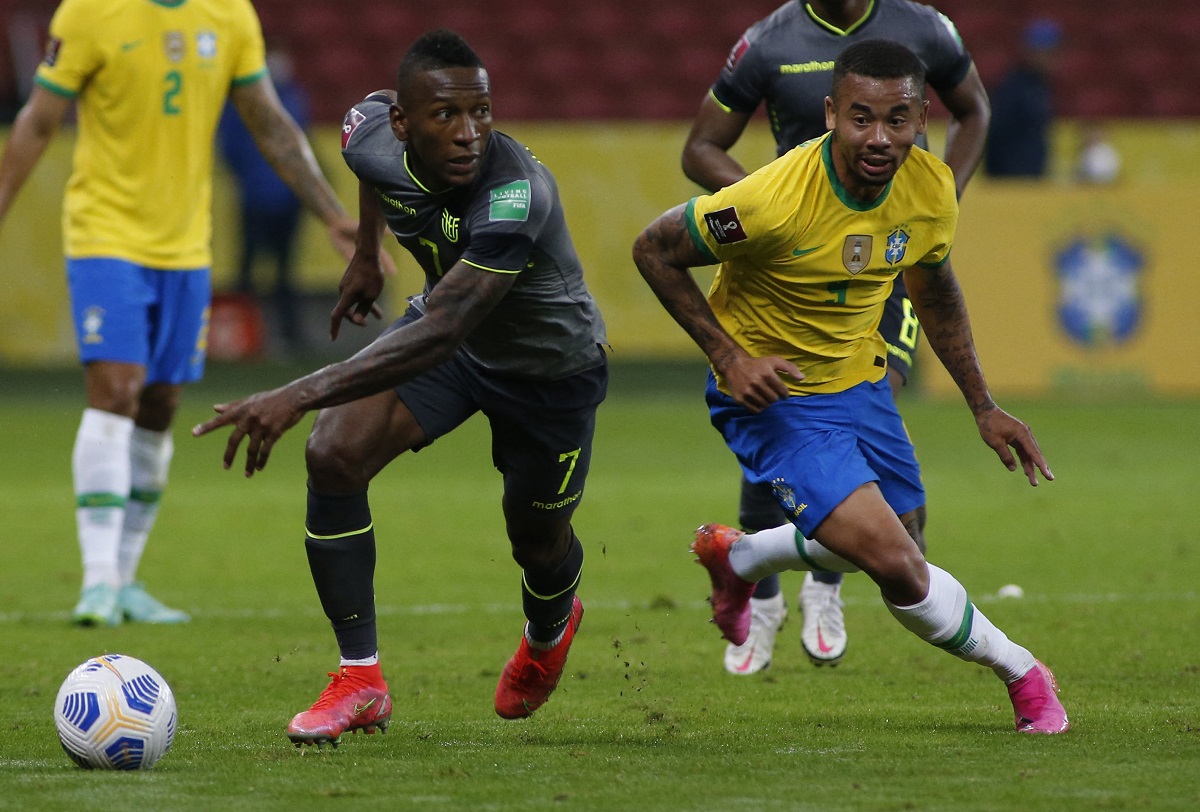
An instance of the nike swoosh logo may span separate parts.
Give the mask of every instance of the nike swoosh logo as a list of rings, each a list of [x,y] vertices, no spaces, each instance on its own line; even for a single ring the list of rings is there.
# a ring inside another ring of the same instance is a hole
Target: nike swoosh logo
[[[120,47],[122,52],[126,52],[131,50],[135,48],[141,44],[142,40],[138,40],[126,43],[122,43]]]
[[[755,649],[753,646],[744,662],[740,665],[736,666],[736,671],[740,673],[744,673],[749,670],[754,654]]]
[[[828,653],[834,649],[825,643],[821,629],[818,626],[818,648],[823,653]]]
[[[375,704],[378,698],[376,698],[361,706],[356,703],[355,702],[353,715],[357,716],[365,712]]]
[[[805,249],[797,248],[793,249],[792,255],[795,257],[803,256],[809,254],[818,250],[824,246],[817,246],[817,247]]]

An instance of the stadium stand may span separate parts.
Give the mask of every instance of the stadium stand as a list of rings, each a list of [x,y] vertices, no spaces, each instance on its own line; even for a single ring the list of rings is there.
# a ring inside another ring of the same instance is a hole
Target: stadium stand
[[[321,0],[255,0],[266,34],[298,56],[297,73],[313,95],[317,121],[339,121],[348,106],[371,90],[392,85],[395,64],[404,45],[425,29],[444,26],[460,31],[477,48],[495,78],[497,106],[505,119],[689,119],[741,30],[779,5],[782,0],[744,0],[736,3],[694,0],[362,0],[349,7]],[[1153,2],[1131,7],[1126,0],[991,0],[939,0],[933,4],[954,20],[972,51],[986,85],[994,84],[1014,57],[1025,22],[1040,15],[1054,18],[1066,33],[1056,77],[1060,117],[1200,117],[1200,60],[1172,57],[1200,49],[1200,2]],[[15,110],[27,88],[30,21],[43,30],[57,0],[0,0],[0,23],[6,35],[0,49],[0,110]]]

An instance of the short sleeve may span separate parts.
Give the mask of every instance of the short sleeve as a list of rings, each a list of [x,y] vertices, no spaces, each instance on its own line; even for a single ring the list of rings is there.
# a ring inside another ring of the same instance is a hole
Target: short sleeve
[[[939,12],[934,12],[934,45],[928,58],[927,73],[927,82],[938,93],[951,91],[960,84],[968,73],[972,63],[972,58],[967,50],[955,25],[947,16]]]
[[[521,271],[528,261],[533,246],[546,224],[553,206],[552,192],[540,177],[533,176],[499,183],[480,193],[470,206],[471,239],[462,256],[462,261],[486,270],[513,273]]]
[[[755,173],[711,195],[704,195],[691,199],[685,209],[685,220],[693,243],[697,249],[714,263],[723,262],[739,257],[760,257],[766,260],[772,255],[779,230],[775,221],[777,214],[762,202],[773,200],[773,194],[761,187],[769,180],[762,173]]]
[[[238,52],[235,56],[232,68],[232,84],[237,85],[248,84],[258,80],[266,74],[265,47],[260,21],[252,5],[246,0],[238,0],[234,4],[238,29],[237,34],[240,45]]]
[[[711,89],[714,99],[725,109],[743,113],[751,113],[758,108],[764,97],[760,61],[754,48],[751,29],[744,34],[732,48],[721,71]]]
[[[81,92],[88,79],[102,67],[104,59],[97,37],[96,27],[91,21],[93,16],[89,11],[94,0],[64,0],[55,13],[51,21],[46,53],[36,72],[35,81],[43,87],[59,95],[73,99]]]
[[[941,197],[943,197],[938,218],[935,224],[933,246],[915,263],[921,267],[933,269],[939,268],[948,261],[956,232],[959,209],[952,180],[941,185],[949,191]]]

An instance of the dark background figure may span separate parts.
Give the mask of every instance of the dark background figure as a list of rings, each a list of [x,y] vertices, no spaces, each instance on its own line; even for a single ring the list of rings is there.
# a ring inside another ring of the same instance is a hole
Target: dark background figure
[[[1048,19],[1037,19],[1026,27],[1021,57],[991,93],[992,112],[985,161],[986,174],[996,177],[1040,178],[1047,175],[1050,131],[1055,115],[1052,83],[1053,61],[1062,39],[1062,31],[1057,23]]]
[[[255,267],[260,256],[273,265],[274,283],[270,290],[274,332],[281,339],[283,352],[290,354],[302,352],[305,348],[303,328],[293,270],[294,254],[302,210],[301,202],[262,156],[245,125],[232,107],[227,104],[218,127],[219,150],[237,180],[242,243],[236,285],[237,292],[258,295],[259,289],[255,282]],[[296,81],[290,56],[278,48],[270,48],[267,55],[267,66],[281,102],[302,129],[307,130],[310,123],[309,98],[303,87]]]

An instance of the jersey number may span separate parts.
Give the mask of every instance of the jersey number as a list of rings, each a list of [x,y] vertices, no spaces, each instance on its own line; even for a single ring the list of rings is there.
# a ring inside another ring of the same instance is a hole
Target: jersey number
[[[899,335],[899,341],[911,350],[916,348],[920,325],[910,299],[906,297],[903,300],[903,311],[904,313]]]
[[[429,247],[431,251],[435,268],[439,278],[443,276],[444,272],[440,261],[440,257],[438,245],[434,242],[426,238],[420,237],[419,243]]]
[[[562,495],[565,491],[580,455],[582,449],[577,449],[559,455],[559,463],[570,460],[569,466],[561,485],[558,494]]]
[[[179,115],[182,111],[178,97],[181,92],[183,79],[182,74],[178,71],[172,70],[167,72],[165,79],[166,88],[163,98],[163,112],[167,115]]]
[[[834,297],[826,300],[825,303],[840,304],[845,304],[847,291],[849,284],[849,280],[842,280],[844,281],[832,282],[826,286],[829,291]]]

